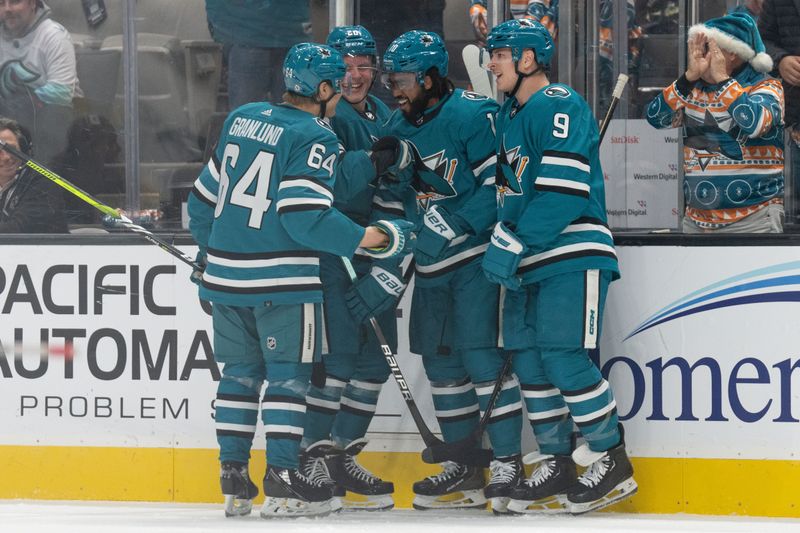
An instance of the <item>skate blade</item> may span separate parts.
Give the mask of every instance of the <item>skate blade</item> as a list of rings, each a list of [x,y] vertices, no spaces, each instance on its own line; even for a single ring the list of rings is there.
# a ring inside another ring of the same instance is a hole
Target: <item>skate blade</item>
[[[579,503],[568,502],[568,510],[571,514],[576,515],[582,514],[601,509],[609,506],[633,495],[638,491],[638,486],[635,480],[631,477],[617,485],[615,488],[602,498],[591,502]]]
[[[510,500],[507,509],[508,513],[513,514],[563,514],[568,512],[566,505],[566,497],[559,495],[548,498],[544,498],[539,500]]]
[[[387,511],[394,508],[394,502],[391,495],[364,495],[349,493],[343,501],[343,512],[352,512],[365,511],[369,512],[376,511]]]
[[[485,509],[487,501],[483,494],[483,490],[469,490],[438,496],[433,496],[415,495],[412,505],[415,510],[459,509]]]
[[[260,512],[260,516],[265,519],[282,518],[298,518],[302,517],[319,518],[329,515],[332,511],[330,501],[316,502],[309,502],[291,498],[281,498],[267,497],[265,500]]]
[[[491,509],[494,514],[499,515],[503,515],[507,514],[507,510],[510,499],[509,497],[495,497],[491,499]]]
[[[234,495],[225,495],[224,504],[225,517],[232,517],[245,516],[250,514],[252,510],[252,500],[238,498]]]

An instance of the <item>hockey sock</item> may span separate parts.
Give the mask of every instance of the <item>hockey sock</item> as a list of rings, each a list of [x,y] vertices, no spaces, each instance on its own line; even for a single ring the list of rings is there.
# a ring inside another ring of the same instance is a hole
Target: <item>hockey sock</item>
[[[262,403],[262,418],[265,428],[267,447],[267,461],[269,465],[281,468],[297,469],[299,462],[298,458],[301,440],[303,436],[306,408],[305,398],[308,385],[309,376],[299,376],[291,379],[278,381],[269,381]]]
[[[562,390],[561,393],[566,401],[573,419],[592,450],[597,451],[605,451],[617,445],[621,439],[618,429],[618,419],[616,405],[610,385],[605,379],[600,378],[599,382],[579,390],[567,391]]]
[[[325,385],[321,388],[310,385],[306,397],[307,410],[302,445],[303,450],[315,442],[329,439],[334,422],[340,409],[340,401],[346,382],[328,374],[325,379]]]
[[[508,377],[505,381],[492,409],[487,428],[495,457],[504,457],[521,454],[520,436],[522,425],[522,410],[519,386],[515,377]],[[482,416],[485,411],[496,382],[492,381],[478,384],[475,387]]]
[[[220,462],[233,461],[247,464],[249,462],[250,452],[258,421],[259,411],[259,398],[262,379],[255,377],[248,377],[248,373],[255,372],[257,376],[263,372],[260,365],[227,363],[224,367],[222,376],[219,383],[215,403],[215,426],[217,439],[220,449]]]
[[[461,381],[443,381],[431,382],[432,397],[436,416],[445,442],[452,442],[465,438],[477,427],[479,420],[479,407],[473,383],[468,378]]]
[[[364,437],[375,412],[382,384],[373,382],[352,379],[345,388],[341,400],[341,409],[335,420],[332,431],[332,439],[336,446],[343,449],[352,441]]]
[[[523,396],[525,400],[528,417],[541,452],[545,454],[563,455],[571,453],[571,436],[573,423],[569,416],[569,411],[558,389],[550,384],[522,384],[521,387]]]

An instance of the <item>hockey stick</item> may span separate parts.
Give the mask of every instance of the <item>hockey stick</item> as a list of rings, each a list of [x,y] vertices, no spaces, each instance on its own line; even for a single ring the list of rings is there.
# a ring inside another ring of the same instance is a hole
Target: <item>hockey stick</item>
[[[101,202],[88,193],[57,174],[36,162],[30,157],[0,139],[0,149],[4,150],[25,163],[27,167],[53,182],[106,215],[112,217],[117,224],[141,235],[150,242],[190,266],[195,270],[203,269],[190,257],[174,246],[163,240],[144,228],[136,224],[113,208]]]
[[[609,105],[609,107],[600,125],[599,138],[599,144],[601,144],[610,123],[611,118],[622,95],[622,93],[628,81],[628,75],[620,73],[618,77],[617,81],[612,93],[612,99]]]
[[[503,366],[488,401],[487,406],[477,428],[466,437],[458,441],[431,446],[422,451],[422,459],[427,463],[437,463],[449,460],[459,462],[460,458],[474,454],[490,453],[490,450],[476,449],[475,444],[479,441],[488,425],[491,414],[504,382],[511,369],[511,356],[509,356]],[[628,80],[628,75],[620,74],[613,92],[613,97],[602,123],[599,135],[599,145],[601,145],[611,118]],[[491,455],[489,455],[486,464],[491,460]]]
[[[488,425],[494,406],[499,395],[506,377],[511,372],[512,358],[510,354],[505,360],[499,376],[493,388],[483,415],[476,429],[471,432],[467,437],[455,442],[431,446],[422,451],[422,460],[427,463],[438,463],[446,461],[453,461],[464,464],[475,464],[464,462],[466,458],[474,458],[481,461],[477,466],[488,466],[492,458],[492,451],[476,447]]]
[[[436,437],[428,427],[423,418],[408,386],[408,382],[404,377],[396,358],[375,317],[370,315],[369,322],[377,338],[390,369],[423,440],[427,446],[432,446],[444,443]],[[357,282],[357,275],[350,260],[346,257],[340,257],[352,283]],[[403,278],[406,283],[410,280],[410,276],[414,271],[413,261]]]
[[[481,94],[490,98],[496,99],[496,93],[494,84],[491,73],[483,68],[480,63],[481,49],[474,44],[467,44],[462,51],[462,58],[474,92]]]
[[[427,448],[443,446],[445,443],[435,436],[427,425],[417,405],[409,388],[408,383],[398,364],[397,359],[383,333],[375,317],[370,315],[369,322],[378,340],[384,355],[409,411]],[[474,450],[466,450],[470,453],[465,454],[464,464],[483,466],[489,463],[481,457],[473,458]],[[352,283],[357,282],[357,276],[350,260],[345,257],[340,257]],[[402,280],[407,284],[414,269],[413,260]]]

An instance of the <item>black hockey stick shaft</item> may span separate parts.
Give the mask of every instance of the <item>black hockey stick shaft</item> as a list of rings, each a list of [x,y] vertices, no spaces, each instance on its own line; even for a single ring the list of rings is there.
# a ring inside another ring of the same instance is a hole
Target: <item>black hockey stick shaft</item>
[[[141,226],[135,224],[116,210],[100,201],[74,184],[33,160],[30,156],[0,140],[0,149],[4,150],[25,163],[27,167],[53,182],[106,215],[112,217],[117,224],[129,230],[137,233],[153,244],[182,261],[196,270],[203,270],[191,257]]]
[[[621,97],[628,80],[628,75],[620,73],[618,77],[616,84],[612,93],[612,99],[609,105],[609,107],[600,125],[599,138],[599,144],[602,144],[603,139],[612,117]]]
[[[396,383],[411,415],[426,446],[432,446],[444,444],[441,440],[436,437],[428,427],[412,395],[409,385],[400,368],[397,359],[383,333],[375,317],[370,315],[369,322],[377,338]],[[342,256],[342,261],[353,284],[357,281],[357,276],[350,260]],[[407,269],[407,273],[403,281],[407,284],[414,269],[413,260]]]

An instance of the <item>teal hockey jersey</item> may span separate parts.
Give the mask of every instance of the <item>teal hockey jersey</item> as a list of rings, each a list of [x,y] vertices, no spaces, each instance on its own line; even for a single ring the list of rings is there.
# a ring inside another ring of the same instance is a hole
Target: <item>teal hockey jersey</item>
[[[607,225],[603,174],[599,158],[599,134],[597,124],[587,103],[570,87],[560,84],[551,84],[538,91],[521,107],[513,96],[506,101],[497,116],[498,170],[496,179],[498,216],[530,248],[517,269],[524,283],[531,283],[559,273],[592,269],[610,270],[616,279],[619,272],[612,234]]]
[[[385,134],[383,127],[391,113],[387,106],[373,95],[367,95],[365,112],[361,113],[343,98],[338,103],[335,116],[330,119],[331,125],[345,151],[342,155],[341,162],[337,165],[336,184],[334,191],[334,206],[359,223],[365,224],[369,221],[375,189],[370,183],[374,180],[375,171],[367,153],[373,143]]]
[[[480,258],[487,248],[492,225],[496,219],[494,178],[496,158],[494,150],[495,143],[494,122],[498,107],[496,102],[476,93],[456,89],[434,107],[428,110],[414,123],[409,122],[400,111],[395,111],[387,124],[390,133],[411,142],[416,153],[417,160],[422,162],[426,168],[412,184],[413,192],[403,199],[406,217],[420,223],[425,212],[431,205],[441,205],[451,214],[457,215],[469,225],[468,233],[456,238],[446,252],[445,258],[432,264],[422,264],[418,259],[416,267],[416,283],[421,286],[437,285],[445,282],[455,270]]]
[[[287,105],[252,103],[238,108],[226,118],[216,150],[196,181],[189,198],[190,230],[208,264],[202,278],[200,296],[208,300],[234,306],[254,306],[269,301],[276,303],[321,302],[322,298],[319,270],[320,251],[352,258],[365,230],[333,207],[334,168],[338,154],[338,140],[328,124],[310,114]]]

